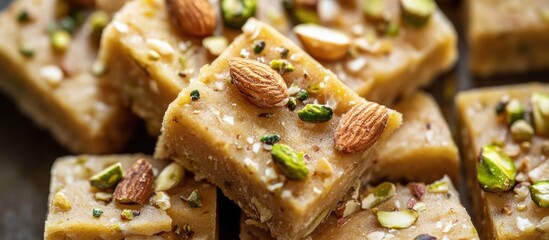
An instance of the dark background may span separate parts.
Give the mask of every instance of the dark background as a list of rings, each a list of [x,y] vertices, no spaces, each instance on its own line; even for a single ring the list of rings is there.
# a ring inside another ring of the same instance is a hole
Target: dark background
[[[0,240],[23,239],[42,239],[47,208],[47,198],[49,190],[50,168],[55,158],[70,154],[54,140],[48,132],[38,128],[34,123],[17,109],[12,100],[0,92]],[[453,105],[453,97],[457,91],[478,87],[535,81],[542,82],[549,82],[549,72],[510,76],[501,76],[488,79],[476,79],[468,73],[466,44],[464,39],[459,2],[446,1],[442,4],[442,8],[455,25],[459,34],[459,41],[460,59],[454,69],[442,76],[431,86],[426,90],[434,95],[451,127],[455,136],[456,131],[455,112]],[[220,197],[220,233],[221,239],[238,239],[238,207],[225,198]],[[154,145],[154,140],[146,136],[142,126],[133,141],[121,152],[131,153],[135,152],[152,153]],[[462,201],[468,206],[468,194],[460,183]],[[4,8],[12,0],[0,0],[0,9]]]

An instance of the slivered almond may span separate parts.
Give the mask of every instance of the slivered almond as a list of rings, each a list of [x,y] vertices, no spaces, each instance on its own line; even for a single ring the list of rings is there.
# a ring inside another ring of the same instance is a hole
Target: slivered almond
[[[345,56],[349,49],[351,44],[351,40],[345,33],[314,24],[299,24],[293,30],[303,45],[305,50],[316,59],[328,61],[335,61]]]
[[[143,204],[147,202],[153,191],[153,180],[154,176],[151,164],[147,161],[143,159],[139,159],[132,165],[131,169],[127,172],[125,176],[118,185],[115,190],[113,196],[116,202],[121,203],[128,204],[132,204],[136,203]]]
[[[387,125],[388,119],[387,109],[385,107],[375,103],[369,102],[365,102],[355,106],[344,115],[341,119],[334,135],[334,140],[336,149],[345,153],[356,153],[370,148],[382,134]]]
[[[288,101],[288,93],[287,86],[281,75],[267,65],[254,60],[238,58],[230,58],[228,62],[230,70],[230,75],[234,84],[241,93],[251,102],[260,107],[275,107],[284,106]]]
[[[211,35],[215,29],[216,25],[216,20],[215,13],[212,6],[208,0],[167,0],[168,10],[171,16],[172,23],[180,30],[182,34],[197,37],[205,37]]]

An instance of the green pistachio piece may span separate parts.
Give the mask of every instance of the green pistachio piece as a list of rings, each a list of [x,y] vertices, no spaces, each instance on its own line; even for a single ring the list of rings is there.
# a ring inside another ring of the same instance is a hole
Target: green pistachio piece
[[[499,115],[504,113],[506,108],[506,106],[508,102],[507,100],[503,100],[503,99],[499,101],[498,102],[496,105],[495,109],[496,115]]]
[[[101,34],[103,30],[108,24],[110,20],[110,18],[108,14],[104,11],[99,10],[94,12],[90,15],[90,20],[89,20],[91,28],[92,28],[92,34],[96,36],[101,36]]]
[[[291,72],[295,70],[295,68],[291,63],[286,60],[282,59],[275,59],[270,62],[270,67],[275,70],[282,74],[287,72]]]
[[[393,212],[385,211],[377,211],[377,218],[381,225],[387,228],[400,229],[404,229],[409,227],[413,225],[418,219],[419,215],[416,211],[412,210],[404,210],[400,211],[391,211]]]
[[[522,119],[515,121],[511,126],[510,131],[512,136],[515,141],[520,142],[526,141],[530,140],[533,136],[534,134],[534,130],[527,121],[526,121]]]
[[[196,189],[195,190],[194,189],[186,200],[191,208],[197,208],[202,206],[201,196],[199,191],[200,190]]]
[[[255,54],[257,54],[261,53],[264,49],[266,45],[265,41],[263,40],[255,40],[253,44],[253,50]]]
[[[66,31],[70,33],[72,33],[75,31],[77,23],[76,22],[74,18],[69,16],[66,16],[59,21],[58,25],[60,28],[61,29]]]
[[[190,99],[193,101],[200,99],[200,93],[198,89],[194,89],[196,90],[192,90],[190,94]]]
[[[71,42],[71,36],[68,31],[62,30],[56,30],[51,34],[50,39],[53,48],[58,51],[64,51],[70,46]]]
[[[297,112],[299,117],[302,121],[314,123],[320,123],[329,121],[332,117],[333,116],[333,112],[331,108],[326,106],[315,104],[307,104],[306,106]]]
[[[288,103],[288,108],[293,111],[293,109],[294,111],[297,105],[297,102],[295,97],[290,97]]]
[[[401,0],[402,7],[403,19],[406,23],[414,27],[421,27],[425,25],[434,13],[436,9],[436,4],[435,0]]]
[[[398,22],[394,21],[388,24],[385,30],[385,34],[388,36],[393,37],[398,36],[398,35],[400,31],[400,26]]]
[[[276,50],[280,55],[281,58],[287,58],[289,53],[289,49],[284,47],[278,47]]]
[[[276,134],[269,134],[262,136],[260,139],[260,141],[266,144],[272,145],[280,141],[281,139],[280,135]]]
[[[19,49],[20,54],[27,58],[30,58],[34,56],[34,49],[27,45],[21,45]]]
[[[17,21],[20,23],[25,23],[29,21],[30,20],[30,16],[28,10],[24,9],[22,9],[17,16]]]
[[[320,23],[317,11],[318,0],[284,0],[283,5],[284,9],[290,14],[294,21],[298,23]]]
[[[249,18],[254,16],[256,12],[256,4],[257,6],[256,0],[221,0],[221,10],[223,21],[226,26],[230,28],[236,29],[240,29]]]
[[[297,153],[288,145],[276,143],[278,144],[274,144],[271,150],[271,154],[275,163],[278,167],[288,178],[296,180],[302,180],[308,177],[309,171],[306,164],[304,160],[304,156],[303,152]]]
[[[320,22],[316,10],[314,10],[302,7],[296,7],[294,10],[294,16],[298,23],[314,23],[318,24]]]
[[[303,101],[308,99],[309,98],[309,94],[307,90],[301,90],[297,93],[296,97],[298,100]]]
[[[95,187],[101,190],[104,190],[112,188],[116,186],[119,182],[119,181],[123,179],[124,175],[121,163],[117,163],[108,167],[90,178],[90,184]]]
[[[103,215],[103,210],[96,208],[95,207],[92,211],[92,214],[94,218],[98,218],[101,217],[102,213]]]
[[[514,99],[508,102],[505,108],[506,114],[506,119],[508,126],[510,126],[516,121],[524,118],[524,116],[525,110],[523,106],[518,100]]]
[[[385,182],[375,187],[371,193],[367,195],[367,197],[362,200],[362,208],[365,209],[370,209],[388,200],[395,195],[396,191],[396,187],[393,183]]]
[[[121,215],[121,219],[126,220],[132,220],[134,218],[134,214],[132,210],[128,209],[124,209],[123,211],[122,209]]]
[[[385,19],[386,6],[385,3],[386,0],[364,0],[364,13],[367,19],[371,21],[384,21]]]
[[[548,208],[549,206],[549,180],[543,180],[537,182],[531,186],[530,187],[530,193],[531,197],[535,204],[543,208]]]
[[[447,193],[449,190],[449,186],[447,182],[443,180],[440,180],[428,185],[427,187],[427,191],[433,193]]]
[[[437,240],[437,238],[428,234],[421,234],[417,236],[413,239],[416,240]]]
[[[545,136],[549,135],[549,95],[542,93],[536,92],[531,95],[532,112],[534,127],[536,134],[540,135]]]
[[[172,162],[162,170],[158,176],[155,181],[155,192],[163,191],[167,191],[178,185],[184,177],[185,176],[185,172],[182,166],[176,162]]]
[[[502,192],[511,189],[514,185],[517,172],[516,166],[509,156],[498,147],[493,145],[487,145],[482,148],[477,165],[477,178],[482,189],[492,192]]]

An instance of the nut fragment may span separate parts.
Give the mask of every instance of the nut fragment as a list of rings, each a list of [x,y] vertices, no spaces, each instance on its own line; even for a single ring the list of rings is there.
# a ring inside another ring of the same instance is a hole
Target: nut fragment
[[[515,121],[511,126],[510,131],[514,141],[521,142],[525,141],[529,141],[533,136],[534,134],[534,130],[527,121],[526,121],[522,119]]]
[[[172,23],[180,30],[182,34],[189,35],[195,37],[205,37],[211,35],[215,29],[216,25],[216,20],[215,13],[212,6],[209,1],[205,0],[166,0]]]
[[[307,104],[306,106],[301,109],[297,112],[298,116],[301,120],[305,122],[316,123],[321,123],[329,121],[332,117],[333,115],[333,111],[330,107],[317,104]]]
[[[165,192],[161,191],[160,192],[156,192],[154,196],[151,199],[151,204],[163,210],[167,210],[167,209],[171,208],[171,204],[169,195]]]
[[[275,107],[284,106],[288,100],[288,93],[286,84],[282,76],[268,66],[257,61],[238,58],[231,58],[228,60],[230,71],[230,75],[234,84],[241,93],[251,102],[260,107]]]
[[[549,180],[545,180],[543,181],[539,181],[534,184],[530,187],[530,195],[535,204],[543,208],[549,208]]]
[[[428,21],[433,13],[434,13],[436,9],[436,5],[435,0],[402,0],[403,18],[406,23],[412,26],[417,27],[421,27],[425,25]]]
[[[95,187],[101,190],[104,190],[115,187],[123,177],[124,176],[121,163],[117,163],[108,167],[90,178],[90,184]]]
[[[309,171],[306,164],[304,160],[304,155],[302,152],[296,153],[292,148],[287,145],[286,144],[274,144],[271,150],[271,154],[276,165],[288,178],[296,180],[302,180],[307,178]]]
[[[240,29],[246,22],[249,18],[255,16],[257,1],[255,0],[221,0],[221,10],[222,16],[225,26],[235,29]]]
[[[352,40],[344,33],[315,24],[300,24],[293,29],[307,52],[316,59],[328,61],[334,61],[343,57],[348,51]]]
[[[545,216],[536,227],[536,231],[537,230],[544,233],[549,233],[549,216]]]
[[[533,121],[536,134],[540,135],[545,136],[549,135],[549,95],[537,92],[532,94],[531,98],[532,110]]]
[[[52,200],[53,206],[59,211],[65,212],[71,210],[72,206],[71,203],[63,192],[60,191],[55,194]]]
[[[179,184],[185,175],[185,173],[183,167],[179,164],[175,162],[173,162],[167,166],[162,170],[158,176],[155,181],[155,190],[156,192],[163,191],[167,191],[176,186]]]
[[[369,209],[374,207],[388,200],[395,195],[396,191],[396,187],[393,183],[385,182],[381,184],[380,184],[376,187],[374,189],[367,197],[362,200],[362,208],[365,209]]]
[[[543,162],[535,168],[531,170],[528,174],[530,181],[534,183],[543,180],[547,180],[549,177],[549,161],[545,161]]]
[[[448,193],[449,189],[449,186],[447,182],[443,180],[438,180],[440,181],[437,181],[428,185],[427,188],[428,192],[435,193]]]
[[[227,48],[228,44],[227,38],[223,36],[211,36],[213,37],[208,37],[203,39],[202,43],[205,48],[214,56],[218,56]]]
[[[404,210],[400,211],[395,211],[391,212],[385,211],[378,211],[376,214],[377,218],[381,225],[388,228],[401,229],[407,228],[411,226],[415,223],[419,216],[417,212],[413,210]]]
[[[370,148],[378,139],[382,134],[387,125],[388,119],[387,109],[385,107],[375,103],[369,102],[365,102],[356,105],[343,116],[339,123],[334,135],[335,145],[336,149],[345,153],[356,153]]]
[[[480,187],[486,191],[495,192],[500,192],[509,190],[514,186],[517,173],[516,167],[514,163],[507,154],[504,153],[499,147],[492,145],[487,145],[482,148],[477,165],[477,177]]]
[[[139,159],[133,164],[131,168],[126,175],[118,185],[115,190],[113,196],[116,202],[121,203],[127,204],[131,204],[136,203],[143,204],[147,201],[153,190],[153,174],[152,167],[150,163],[144,159]]]

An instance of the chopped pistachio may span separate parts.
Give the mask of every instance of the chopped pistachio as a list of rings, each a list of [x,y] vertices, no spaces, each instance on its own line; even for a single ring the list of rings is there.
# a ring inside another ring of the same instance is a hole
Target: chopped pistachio
[[[192,90],[190,94],[190,99],[193,101],[200,99],[200,93],[198,89],[194,89],[196,90]]]
[[[403,210],[401,211],[395,211],[391,212],[387,211],[378,211],[376,214],[378,220],[382,226],[389,228],[398,229],[402,229],[407,228],[413,225],[418,219],[419,215],[416,211],[412,210]]]
[[[298,23],[320,23],[317,12],[313,10],[301,7],[296,7],[294,10],[294,16]]]
[[[510,100],[505,109],[506,113],[506,117],[507,125],[510,126],[516,121],[524,118],[525,109],[519,101],[515,99],[511,100]]]
[[[370,209],[388,200],[394,196],[396,192],[396,188],[394,184],[387,182],[385,182],[375,187],[371,193],[367,195],[367,197],[362,200],[362,208],[365,209]]]
[[[121,215],[121,219],[124,220],[133,220],[134,218],[134,212],[132,210],[128,209],[124,209],[123,211],[122,209]]]
[[[276,48],[276,51],[279,52],[281,58],[287,58],[289,53],[289,49],[287,48],[281,47]]]
[[[56,208],[57,209],[64,212],[71,210],[72,207],[71,203],[63,192],[59,191],[54,196],[52,202],[53,204]]]
[[[27,45],[24,44],[19,47],[19,52],[25,57],[30,58],[34,56],[34,49]]]
[[[276,165],[288,178],[296,180],[302,180],[308,177],[309,171],[306,164],[304,160],[304,155],[302,152],[296,153],[292,148],[287,145],[286,144],[274,144],[271,150],[271,154]]]
[[[177,225],[174,226],[172,230],[175,234],[179,235],[183,238],[181,239],[191,239],[192,235],[193,237],[194,232],[192,228],[189,224],[186,224],[182,227],[181,227]]]
[[[543,180],[537,182],[531,186],[530,187],[530,195],[535,204],[543,208],[548,208],[549,206],[549,180]]]
[[[280,59],[275,59],[270,62],[270,67],[275,70],[282,74],[287,72],[291,72],[295,70],[295,68],[291,63],[286,60]]]
[[[437,240],[437,238],[428,234],[421,234],[417,236],[413,239],[416,240]]]
[[[309,94],[308,91],[303,89],[304,90],[301,90],[297,93],[296,98],[299,100],[303,101],[308,99],[309,98]]]
[[[518,141],[516,142],[528,141],[532,138],[534,134],[534,130],[527,121],[526,121],[522,119],[515,121],[511,126],[510,131],[513,138],[513,140]]]
[[[164,210],[171,208],[171,204],[169,195],[165,192],[161,191],[157,192],[156,192],[154,196],[151,199],[151,201],[152,205],[156,206],[161,209]]]
[[[290,97],[288,103],[288,108],[293,111],[294,110],[296,109],[297,103],[296,98],[294,97]]]
[[[101,34],[103,30],[108,24],[110,20],[110,17],[105,11],[99,10],[94,12],[90,15],[90,23],[92,30],[92,34],[96,36],[101,36]]]
[[[121,163],[117,163],[108,167],[90,178],[90,184],[95,187],[99,189],[104,190],[115,187],[118,183],[124,176],[124,175]]]
[[[94,194],[94,198],[99,201],[101,201],[107,203],[111,202],[113,197],[113,195],[112,193],[102,192],[98,192]]]
[[[18,13],[17,17],[17,21],[20,23],[25,23],[29,21],[30,20],[30,16],[28,11],[29,10],[23,9]]]
[[[531,95],[532,112],[534,127],[536,134],[542,135],[544,136],[549,135],[549,95],[542,93],[536,92]]]
[[[62,30],[56,30],[51,34],[50,38],[51,44],[54,49],[58,51],[64,51],[70,46],[72,39],[71,40],[71,36],[68,31]]]
[[[102,210],[98,208],[94,208],[92,211],[92,214],[94,218],[97,218],[101,217],[102,213],[103,215],[103,210]]]
[[[201,196],[199,191],[200,190],[196,189],[192,191],[188,198],[183,197],[185,196],[180,196],[180,197],[182,200],[187,202],[191,208],[197,208],[202,206]]]
[[[394,21],[388,24],[385,30],[385,33],[387,36],[394,37],[398,35],[400,31],[400,26],[398,22]]]
[[[427,187],[427,191],[433,193],[448,193],[449,191],[449,186],[447,182],[443,180],[440,180],[428,185]]]
[[[427,207],[425,203],[421,202],[417,202],[413,207],[412,209],[418,212],[422,212],[426,210],[426,206]]]
[[[425,25],[434,13],[436,9],[436,5],[435,0],[401,0],[402,8],[403,18],[406,23],[412,26],[417,27],[421,27]]]
[[[253,50],[255,54],[257,54],[261,53],[264,49],[266,45],[264,40],[255,40],[253,44]]]
[[[226,27],[240,30],[246,21],[251,17],[255,16],[257,1],[255,0],[221,0],[221,10],[223,21]]]
[[[508,99],[501,99],[496,105],[495,109],[496,115],[499,115],[504,113],[506,108],[507,102],[508,104]]]
[[[176,162],[172,162],[162,170],[158,176],[155,181],[155,191],[167,191],[178,185],[184,177],[185,176],[185,172],[182,166]]]
[[[321,105],[315,104],[307,104],[306,106],[297,112],[299,117],[302,121],[314,123],[320,123],[329,121],[332,118],[333,114],[333,110],[329,107]]]
[[[262,136],[260,139],[260,141],[266,144],[272,145],[280,141],[281,139],[280,135],[276,134],[269,134]]]
[[[386,6],[386,1],[384,0],[364,0],[364,13],[367,19],[371,21],[384,21],[385,19],[385,12],[387,11]]]
[[[73,33],[75,30],[77,25],[75,19],[69,16],[66,16],[59,21],[58,27],[63,30],[68,31],[66,32]]]
[[[504,153],[499,147],[492,145],[487,145],[482,148],[477,165],[477,178],[482,189],[492,192],[499,192],[506,191],[512,188],[514,185],[517,172],[516,167],[514,163],[507,154]]]

